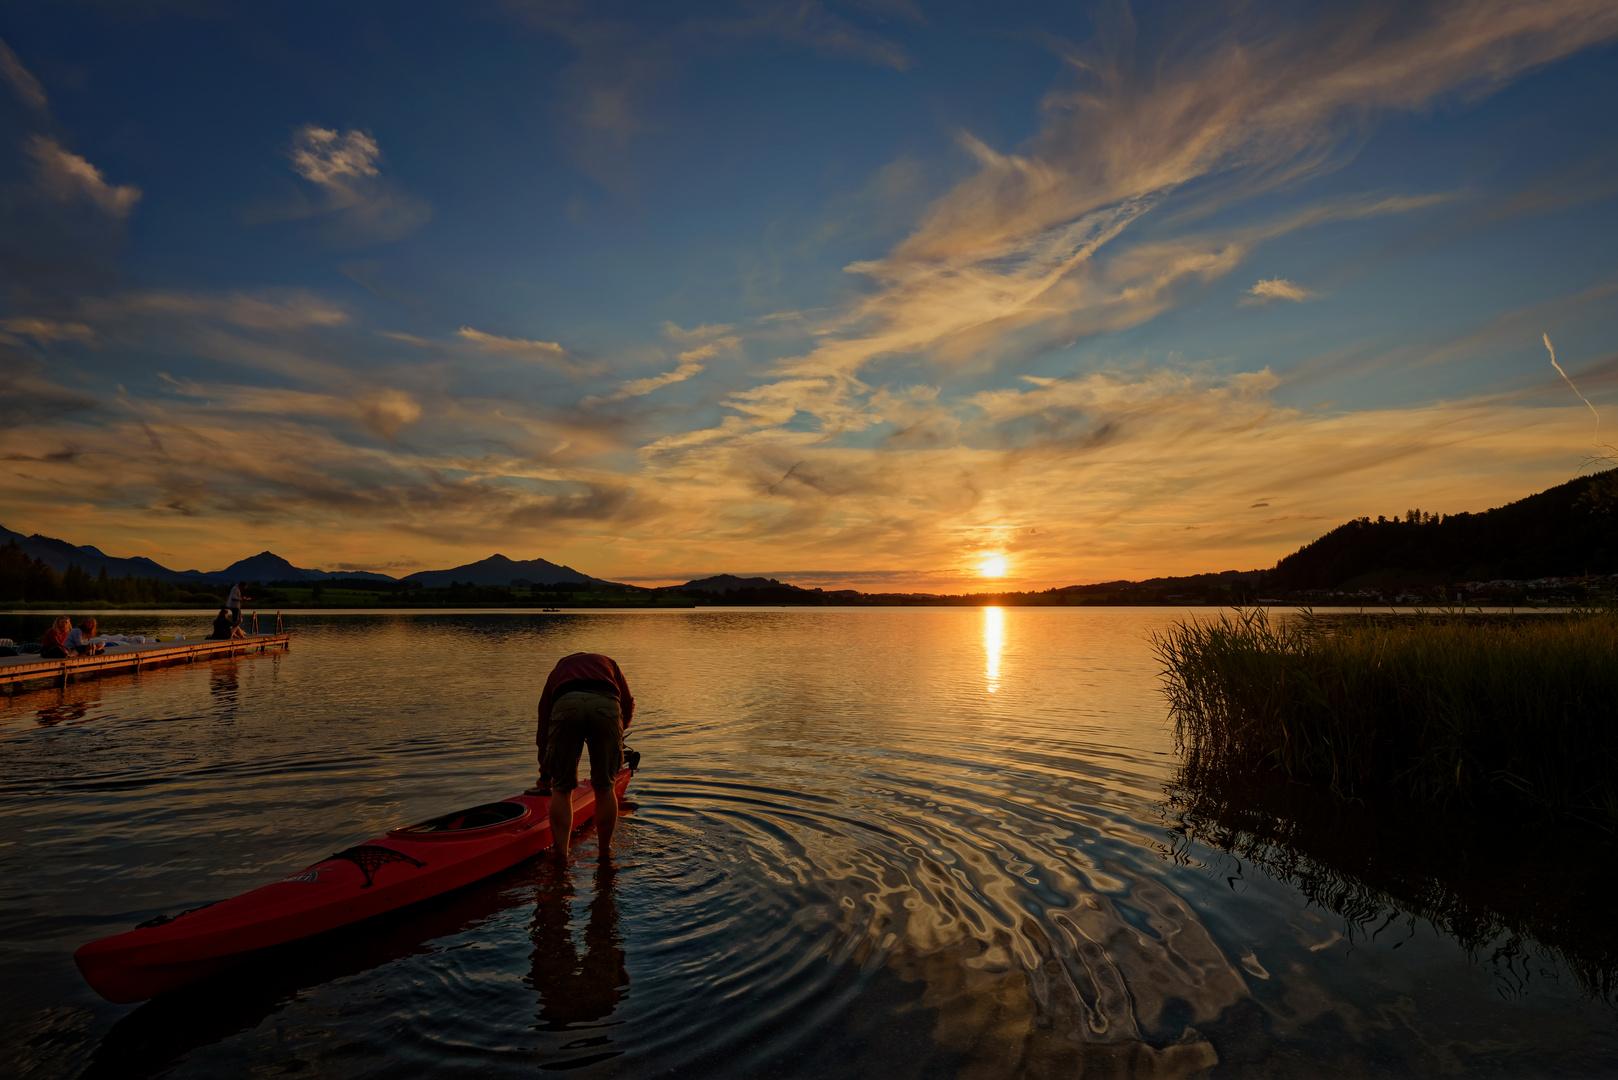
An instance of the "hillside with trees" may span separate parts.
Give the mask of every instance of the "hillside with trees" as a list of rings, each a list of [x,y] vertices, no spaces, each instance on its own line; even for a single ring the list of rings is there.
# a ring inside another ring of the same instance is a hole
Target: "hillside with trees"
[[[1618,571],[1618,469],[1574,480],[1483,513],[1434,514],[1412,509],[1401,519],[1361,518],[1344,524],[1282,559],[1266,578],[1265,587],[1280,590],[1337,589],[1434,586],[1460,582],[1602,575]]]

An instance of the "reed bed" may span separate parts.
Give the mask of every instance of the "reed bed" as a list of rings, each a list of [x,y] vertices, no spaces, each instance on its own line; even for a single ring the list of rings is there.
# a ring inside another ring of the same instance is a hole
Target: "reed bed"
[[[1573,815],[1612,829],[1618,826],[1618,616],[1610,612],[1490,619],[1456,613],[1331,621],[1311,615],[1275,619],[1264,609],[1248,609],[1181,623],[1154,637],[1187,773],[1235,776],[1263,769],[1321,785],[1350,798],[1379,788],[1425,802],[1484,804],[1506,799],[1548,812]]]

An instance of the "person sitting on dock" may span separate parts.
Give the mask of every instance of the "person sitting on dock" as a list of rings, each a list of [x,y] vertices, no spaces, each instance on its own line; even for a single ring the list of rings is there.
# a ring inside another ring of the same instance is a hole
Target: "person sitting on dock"
[[[71,627],[71,620],[65,616],[60,616],[55,619],[51,628],[42,635],[39,656],[43,659],[62,659],[67,657],[66,640]]]
[[[238,624],[239,620],[239,610],[235,615],[227,608],[221,608],[213,624],[212,632],[206,640],[226,640],[238,638],[246,638],[246,634]]]
[[[590,755],[590,782],[596,797],[595,814],[600,860],[608,861],[610,844],[619,817],[615,782],[624,762],[623,733],[633,719],[634,701],[622,672],[612,658],[599,654],[578,652],[562,658],[551,671],[539,700],[537,736],[540,760],[539,781],[529,794],[551,794],[549,813],[555,857],[565,863],[572,830],[572,792],[578,786],[577,767],[586,744]]]
[[[97,633],[97,620],[93,617],[86,617],[80,624],[69,631],[65,640],[64,647],[69,655],[87,656],[101,652],[105,644],[95,640]]]

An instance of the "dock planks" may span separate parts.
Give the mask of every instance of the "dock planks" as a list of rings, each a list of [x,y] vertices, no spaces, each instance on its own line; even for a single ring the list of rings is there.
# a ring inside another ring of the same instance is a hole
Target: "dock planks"
[[[30,682],[51,681],[63,686],[72,677],[116,671],[138,671],[145,667],[192,661],[227,655],[237,655],[289,647],[290,635],[284,632],[257,635],[231,640],[195,640],[112,646],[99,655],[42,660],[36,654],[0,658],[0,688],[13,689]]]

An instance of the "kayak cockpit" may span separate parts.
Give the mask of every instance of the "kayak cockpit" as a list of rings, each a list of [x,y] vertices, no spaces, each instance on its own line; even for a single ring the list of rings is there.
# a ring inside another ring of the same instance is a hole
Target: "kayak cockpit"
[[[425,839],[439,837],[447,838],[458,837],[481,830],[490,829],[513,824],[528,816],[531,812],[528,806],[521,802],[504,801],[483,804],[430,819],[419,823],[390,830],[388,835]]]

